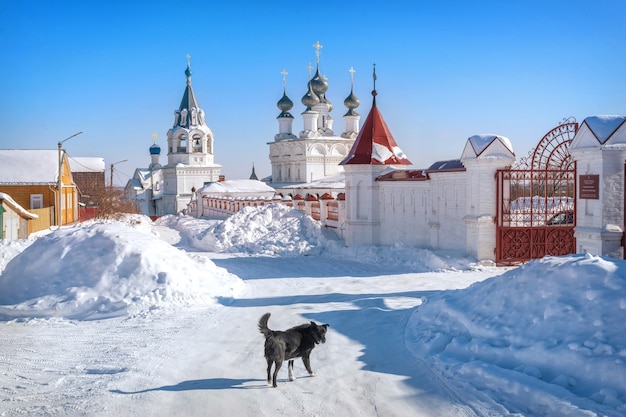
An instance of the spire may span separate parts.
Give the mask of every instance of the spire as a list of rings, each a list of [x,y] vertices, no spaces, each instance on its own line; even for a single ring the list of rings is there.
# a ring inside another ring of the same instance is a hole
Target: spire
[[[376,87],[376,82],[377,78],[376,73],[376,65],[374,62],[373,67],[373,89],[371,95],[372,93],[373,99],[373,105],[375,108],[376,104],[376,97],[378,93],[377,94]]]
[[[372,90],[373,102],[372,107],[349,153],[339,165],[353,165],[357,164],[366,165],[410,165],[412,164],[398,146],[382,116],[376,105],[376,99],[377,93],[375,85],[377,79],[374,65],[373,79],[374,83],[374,89]]]
[[[186,54],[187,62],[187,66],[185,71],[186,79],[186,85],[182,100],[178,110],[178,112],[181,116],[180,120],[176,120],[181,127],[188,127],[191,125],[198,124],[197,119],[193,119],[192,109],[196,109],[196,112],[201,112],[200,108],[194,94],[191,84],[191,78],[192,72],[190,66],[190,55]]]
[[[255,169],[254,164],[253,162],[252,168],[252,172],[249,178],[251,180],[258,180],[258,178],[255,172]]]

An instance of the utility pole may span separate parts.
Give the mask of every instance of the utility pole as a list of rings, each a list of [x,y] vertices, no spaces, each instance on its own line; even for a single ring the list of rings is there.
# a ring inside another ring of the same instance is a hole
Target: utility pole
[[[110,169],[110,189],[112,192],[113,184],[113,180],[114,166],[117,164],[122,163],[127,161],[128,160],[123,160],[111,164]]]
[[[57,225],[59,228],[62,224],[62,203],[63,199],[62,190],[63,159],[63,155],[62,144],[68,140],[74,137],[82,134],[83,132],[81,131],[63,140],[58,142],[58,167],[57,190],[57,202],[56,209]]]

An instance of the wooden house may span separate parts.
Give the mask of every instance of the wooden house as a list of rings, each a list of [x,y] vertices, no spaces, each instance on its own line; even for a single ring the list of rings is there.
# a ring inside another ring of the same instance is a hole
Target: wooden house
[[[0,150],[0,192],[10,195],[17,204],[38,216],[33,225],[31,232],[46,229],[53,225],[63,225],[78,222],[78,192],[71,173],[66,152],[61,152],[61,166],[59,167],[59,154],[57,150]],[[61,172],[61,193],[59,198],[58,182],[59,172]]]

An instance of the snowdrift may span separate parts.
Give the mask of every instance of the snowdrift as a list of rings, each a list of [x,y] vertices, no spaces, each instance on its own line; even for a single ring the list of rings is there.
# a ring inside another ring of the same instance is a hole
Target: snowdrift
[[[205,220],[192,217],[167,215],[157,220],[155,224],[174,228],[184,235],[191,245],[200,250],[215,252],[234,252],[275,256],[297,256],[305,254],[325,254],[345,259],[357,259],[362,262],[408,267],[415,272],[471,269],[476,267],[476,260],[457,253],[434,252],[430,250],[404,246],[400,244],[385,247],[365,246],[346,247],[342,240],[338,240],[331,231],[325,231],[320,222],[314,220],[304,212],[281,204],[271,204],[259,207],[247,207],[223,220]]]
[[[234,252],[289,256],[302,254],[319,245],[322,238],[321,224],[303,212],[281,204],[270,204],[262,207],[247,207],[223,220],[215,221],[207,228],[207,221],[190,217],[169,215],[158,219],[156,223],[177,229],[186,236],[194,247],[203,250],[215,252]]]
[[[112,317],[129,314],[137,314],[154,308],[183,304],[212,304],[216,296],[232,296],[243,284],[241,280],[218,267],[209,259],[189,254],[166,243],[151,232],[151,222],[147,217],[133,216],[129,222],[95,222],[57,230],[37,239],[8,263],[0,276],[0,319],[27,317],[61,317],[86,320]]]
[[[500,276],[476,283],[466,289],[443,292],[430,298],[413,313],[406,331],[407,347],[418,357],[433,361],[452,380],[469,380],[471,388],[479,391],[495,390],[507,397],[520,411],[548,415],[563,414],[563,403],[555,399],[567,397],[566,390],[581,398],[590,398],[594,401],[626,411],[626,333],[623,326],[626,313],[626,263],[588,255],[571,255],[566,257],[548,257],[509,271]],[[536,398],[536,388],[542,384],[543,400]],[[508,381],[523,380],[522,386]]]

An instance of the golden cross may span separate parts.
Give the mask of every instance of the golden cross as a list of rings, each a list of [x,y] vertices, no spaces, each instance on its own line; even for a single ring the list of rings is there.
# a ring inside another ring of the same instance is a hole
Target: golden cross
[[[311,63],[309,63],[307,67],[309,75],[309,80],[312,76],[312,71],[313,67]]]
[[[153,133],[152,136],[154,140],[154,144],[156,144],[157,133]]]
[[[354,74],[356,71],[352,66],[349,70],[349,71],[351,75],[351,81],[353,85],[354,82]]]
[[[288,75],[288,71],[287,73],[286,69],[283,69],[283,71],[281,71],[281,73],[283,76],[283,82],[285,88],[286,86],[286,76]]]
[[[190,60],[191,56],[188,54],[187,53],[186,57],[188,61],[187,63],[189,67],[190,64]]]
[[[320,51],[323,47],[318,40],[313,46],[316,50],[315,55],[316,53],[316,63],[318,63],[319,65]]]

